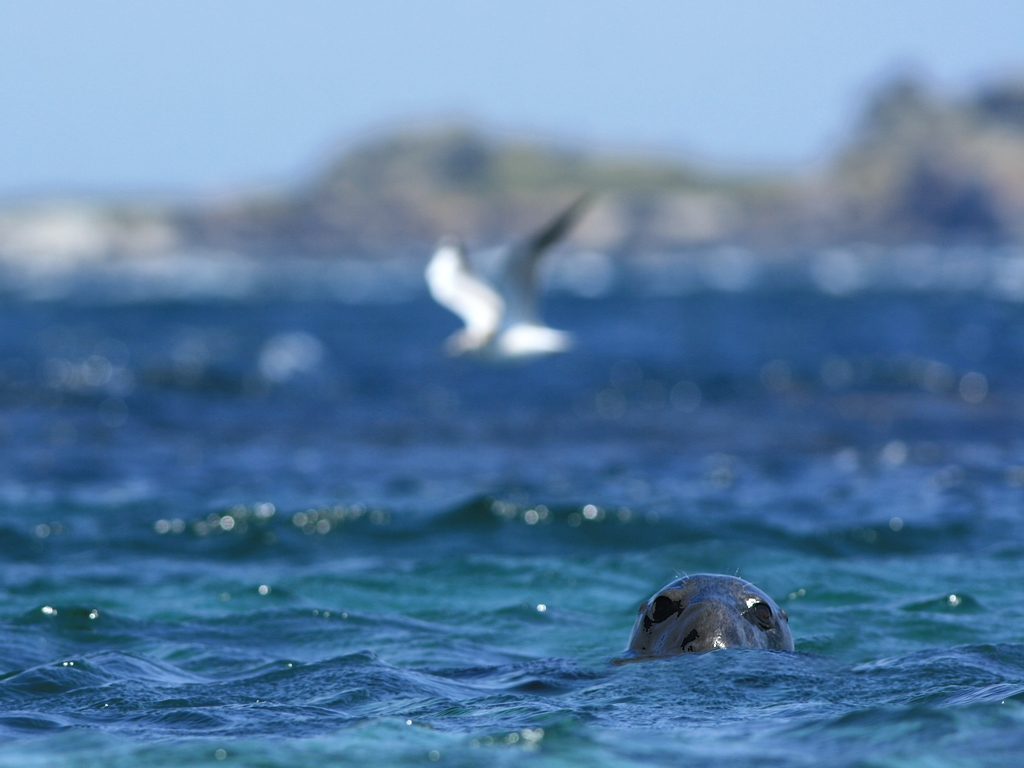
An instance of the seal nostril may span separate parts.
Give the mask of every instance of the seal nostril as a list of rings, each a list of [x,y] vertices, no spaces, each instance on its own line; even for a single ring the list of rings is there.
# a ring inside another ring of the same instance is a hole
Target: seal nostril
[[[660,623],[679,611],[680,607],[678,603],[663,595],[661,595],[654,600],[651,617],[655,623]]]
[[[699,639],[699,634],[696,629],[693,629],[684,639],[681,644],[681,648],[685,651],[687,645]],[[692,651],[692,647],[688,650]]]

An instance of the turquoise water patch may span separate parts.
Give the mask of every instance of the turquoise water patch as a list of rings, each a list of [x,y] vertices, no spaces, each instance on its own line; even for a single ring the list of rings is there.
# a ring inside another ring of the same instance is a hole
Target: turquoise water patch
[[[1005,765],[1024,748],[1024,568],[1021,307],[968,295],[869,294],[833,299],[799,291],[657,299],[555,300],[550,319],[578,336],[573,353],[527,366],[486,367],[440,354],[451,320],[425,300],[385,307],[297,301],[140,304],[10,303],[0,321],[0,733],[0,765],[359,764],[544,765]],[[736,650],[616,666],[641,602],[678,575],[705,572],[739,575],[766,591],[789,615],[796,653]],[[298,368],[260,369],[270,340],[299,339],[319,355]],[[967,325],[987,331],[984,351],[952,343]],[[971,372],[986,377],[986,396],[963,395],[957,382]]]

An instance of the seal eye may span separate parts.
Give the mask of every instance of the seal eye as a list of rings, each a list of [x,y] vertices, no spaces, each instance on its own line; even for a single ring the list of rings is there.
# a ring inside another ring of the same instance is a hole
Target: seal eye
[[[679,604],[664,595],[655,598],[653,605],[652,618],[655,623],[661,623],[679,611]]]
[[[746,619],[763,630],[768,630],[772,628],[772,610],[765,602],[756,602],[743,614]]]

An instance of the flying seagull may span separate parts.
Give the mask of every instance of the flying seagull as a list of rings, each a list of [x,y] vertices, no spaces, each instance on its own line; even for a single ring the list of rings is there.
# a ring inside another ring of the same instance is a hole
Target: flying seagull
[[[453,355],[473,354],[493,358],[518,358],[564,352],[572,345],[571,334],[545,326],[539,315],[537,265],[546,250],[566,235],[583,213],[591,200],[588,194],[577,200],[551,222],[528,238],[510,247],[502,262],[500,274],[492,285],[474,271],[462,242],[456,237],[446,237],[441,240],[426,269],[425,277],[432,298],[464,320],[465,326],[446,341],[446,350]]]

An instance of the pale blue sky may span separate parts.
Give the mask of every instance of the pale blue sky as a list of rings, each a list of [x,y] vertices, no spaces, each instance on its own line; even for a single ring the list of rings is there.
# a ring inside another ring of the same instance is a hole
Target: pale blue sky
[[[597,146],[648,148],[736,164],[798,165],[820,158],[841,139],[864,96],[892,67],[917,66],[940,88],[955,92],[1002,73],[1024,72],[1024,3],[1019,0],[960,2],[928,0],[656,2],[521,0],[511,4],[465,0],[348,2],[221,0],[0,0],[0,196],[84,191],[103,192],[215,193],[255,184],[297,181],[334,149],[407,123],[459,117],[502,131],[519,131]]]

